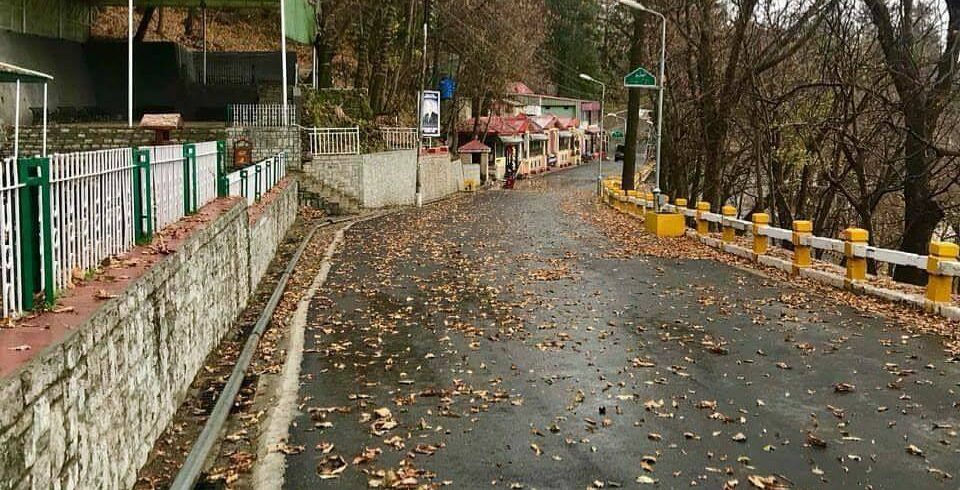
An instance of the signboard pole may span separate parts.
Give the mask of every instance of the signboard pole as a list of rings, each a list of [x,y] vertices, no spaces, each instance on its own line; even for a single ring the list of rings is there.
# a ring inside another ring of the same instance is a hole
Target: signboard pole
[[[422,66],[420,81],[420,91],[418,95],[418,104],[417,117],[418,121],[417,132],[416,163],[416,172],[415,203],[417,207],[422,207],[423,203],[421,172],[421,155],[423,147],[422,122],[424,88],[427,68],[427,52],[428,30],[429,8],[429,0],[424,0],[423,37]]]
[[[655,210],[659,213],[661,204],[660,199],[661,190],[660,183],[661,156],[662,140],[662,131],[664,115],[663,110],[665,75],[666,24],[666,20],[664,16],[660,15],[662,23],[661,44],[660,71],[657,119],[657,146],[655,176],[655,186],[654,190],[655,200]]]

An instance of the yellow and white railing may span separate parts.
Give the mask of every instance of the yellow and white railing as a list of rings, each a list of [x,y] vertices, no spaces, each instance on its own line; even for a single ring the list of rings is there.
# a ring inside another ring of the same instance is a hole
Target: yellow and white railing
[[[934,241],[930,243],[928,256],[870,246],[868,231],[858,228],[847,228],[838,239],[817,236],[813,234],[813,222],[805,220],[794,220],[791,230],[770,225],[770,216],[764,213],[754,213],[749,220],[740,219],[736,207],[724,206],[719,213],[711,212],[710,203],[700,201],[690,208],[685,199],[676,199],[673,204],[666,203],[666,196],[661,196],[661,212],[681,214],[695,226],[685,234],[710,246],[766,266],[777,268],[794,275],[896,301],[912,304],[953,319],[960,320],[960,305],[956,304],[952,292],[955,279],[960,276],[960,248],[956,243]],[[929,279],[923,295],[880,287],[867,272],[867,260],[895,267],[909,267],[926,271]],[[607,179],[604,183],[604,201],[624,213],[640,216],[654,209],[654,195],[644,191],[623,191],[618,180]],[[842,266],[813,260],[814,250],[842,256]],[[770,245],[788,241],[792,246],[792,253],[783,249],[772,251]],[[711,227],[720,230],[720,238],[710,235]],[[737,240],[738,235],[748,239],[746,244]]]

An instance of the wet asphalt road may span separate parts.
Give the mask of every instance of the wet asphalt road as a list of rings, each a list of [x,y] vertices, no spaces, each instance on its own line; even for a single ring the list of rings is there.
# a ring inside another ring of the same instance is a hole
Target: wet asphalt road
[[[454,488],[721,488],[737,479],[739,488],[754,488],[748,479],[771,476],[792,488],[960,488],[960,364],[946,358],[936,339],[909,335],[890,322],[716,262],[639,256],[627,258],[579,213],[611,212],[591,204],[595,167],[584,167],[526,182],[514,191],[491,191],[364,223],[349,231],[322,295],[312,307],[301,378],[302,412],[291,429],[291,445],[305,448],[287,457],[286,488],[361,488],[406,483],[449,485]],[[838,382],[855,386],[851,392],[837,392]]]

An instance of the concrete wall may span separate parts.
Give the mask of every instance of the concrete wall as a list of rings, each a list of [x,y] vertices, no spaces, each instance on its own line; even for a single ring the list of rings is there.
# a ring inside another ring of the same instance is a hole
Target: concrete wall
[[[97,105],[92,79],[86,65],[82,43],[16,33],[0,29],[0,60],[51,75],[55,79],[48,84],[48,102],[50,107],[63,106],[83,107]],[[21,94],[21,124],[33,123],[30,110],[31,107],[43,107],[43,90],[42,85],[22,85]],[[0,125],[13,125],[15,110],[15,84],[3,82],[0,86]]]
[[[369,208],[376,208],[415,204],[416,178],[416,150],[403,150],[374,153],[363,155],[362,176],[363,180],[362,195],[363,206]]]
[[[463,174],[462,163],[458,160],[451,162],[449,154],[439,154],[435,155],[424,155],[421,159],[421,178],[423,197],[424,202],[429,202],[444,198],[463,189]]]
[[[415,204],[416,180],[416,150],[400,150],[357,155],[315,157],[303,165],[302,171],[313,180],[320,182],[358,200],[366,208],[377,208]],[[424,202],[428,202],[446,197],[463,189],[463,170],[460,160],[451,160],[448,154],[423,155],[421,159],[421,179]]]
[[[58,344],[51,346],[14,374],[0,380],[0,488],[131,488],[155,441],[169,423],[206,356],[217,345],[244,308],[255,285],[254,274],[262,275],[264,254],[275,249],[297,208],[290,205],[298,190],[293,181],[266,209],[251,229],[246,204],[240,203],[186,239],[179,249],[149,270],[121,295],[103,304],[97,312]]]

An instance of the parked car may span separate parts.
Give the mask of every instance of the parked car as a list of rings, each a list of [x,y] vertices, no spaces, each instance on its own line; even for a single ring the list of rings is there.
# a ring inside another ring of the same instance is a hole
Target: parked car
[[[621,144],[617,144],[616,147],[615,152],[615,156],[614,160],[620,162],[624,161],[625,145]]]

